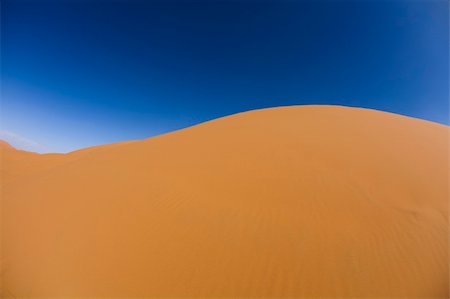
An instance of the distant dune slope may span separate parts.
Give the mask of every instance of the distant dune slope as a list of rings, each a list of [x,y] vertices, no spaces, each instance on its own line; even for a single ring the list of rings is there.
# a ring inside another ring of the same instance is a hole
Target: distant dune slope
[[[150,139],[97,147],[67,154],[42,155],[21,151],[2,145],[2,181],[1,274],[3,298],[39,297],[44,298],[110,298],[114,297],[173,298],[449,298],[448,155],[449,128],[442,125],[379,111],[333,106],[292,106],[241,113]]]

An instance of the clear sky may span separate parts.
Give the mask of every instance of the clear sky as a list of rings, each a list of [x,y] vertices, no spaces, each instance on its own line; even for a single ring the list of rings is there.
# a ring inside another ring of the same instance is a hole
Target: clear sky
[[[25,1],[1,0],[1,28],[2,88],[0,137],[19,147],[40,152],[64,152],[92,145],[149,137],[226,115],[257,108],[302,104],[334,104],[372,108],[448,124],[449,66],[448,0],[432,0],[280,1],[105,1]]]

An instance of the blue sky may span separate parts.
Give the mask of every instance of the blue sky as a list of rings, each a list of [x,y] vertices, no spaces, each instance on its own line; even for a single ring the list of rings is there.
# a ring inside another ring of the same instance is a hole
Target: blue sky
[[[41,152],[65,152],[88,146],[132,139],[141,139],[178,129],[218,117],[252,109],[285,105],[308,104],[335,104],[379,109],[447,124],[449,111],[448,0],[299,1],[81,1],[17,1],[6,0],[2,2],[1,28],[2,88],[0,136],[18,147]]]

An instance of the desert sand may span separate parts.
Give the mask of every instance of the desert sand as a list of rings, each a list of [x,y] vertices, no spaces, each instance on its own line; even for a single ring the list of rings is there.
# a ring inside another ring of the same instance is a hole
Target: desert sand
[[[66,154],[39,154],[22,151],[1,143],[1,243],[2,298],[40,297],[45,298],[319,298],[449,298],[449,229],[448,224],[449,173],[448,155],[449,127],[435,123],[379,111],[335,106],[292,106],[244,112],[148,139],[94,147]]]

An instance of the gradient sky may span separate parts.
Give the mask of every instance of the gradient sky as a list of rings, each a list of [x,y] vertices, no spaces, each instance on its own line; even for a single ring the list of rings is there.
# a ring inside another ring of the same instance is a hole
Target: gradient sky
[[[64,152],[88,146],[132,139],[142,139],[222,116],[252,109],[285,105],[308,104],[334,104],[372,108],[448,124],[449,66],[448,0],[296,1],[21,1],[1,0],[1,27],[2,89],[0,138],[8,140],[18,147],[41,152]]]

